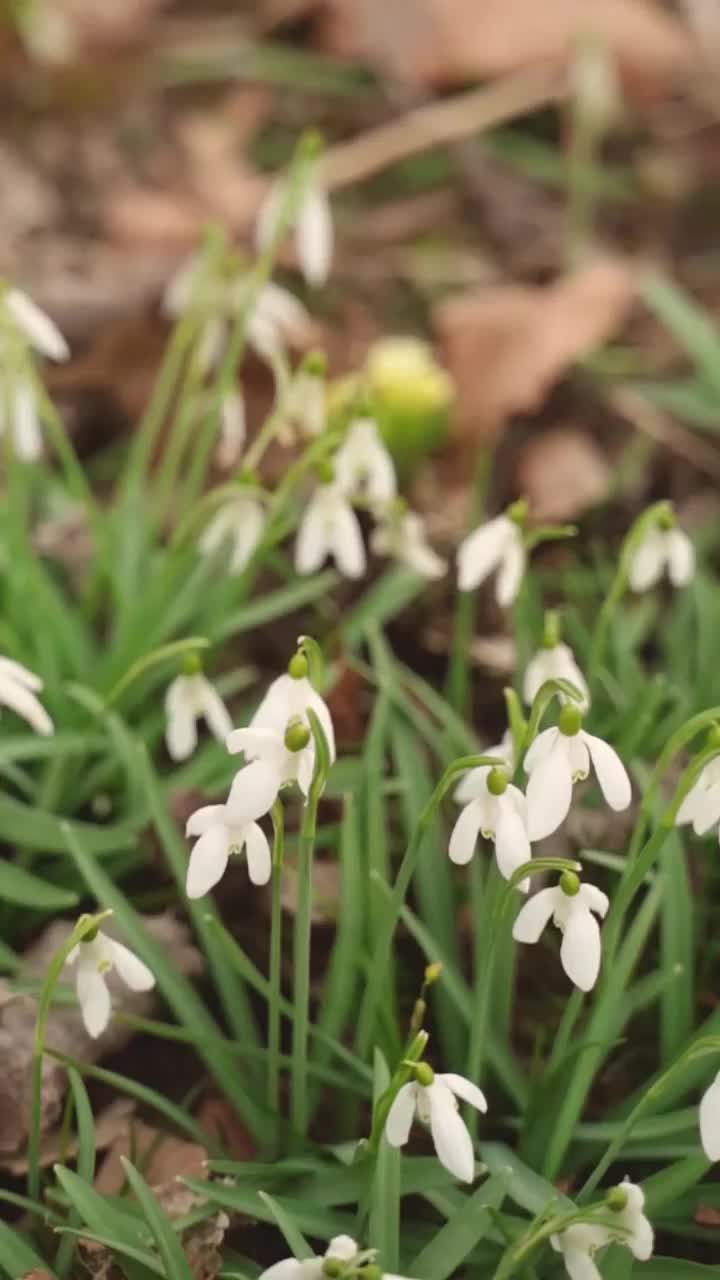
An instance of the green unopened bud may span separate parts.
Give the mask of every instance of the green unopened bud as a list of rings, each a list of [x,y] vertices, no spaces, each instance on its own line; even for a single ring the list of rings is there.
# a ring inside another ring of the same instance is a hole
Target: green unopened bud
[[[322,133],[315,129],[308,129],[302,136],[300,140],[299,147],[305,157],[309,160],[317,159],[321,154],[325,146],[325,142]]]
[[[429,1064],[425,1062],[420,1062],[415,1065],[414,1072],[415,1078],[418,1084],[424,1087],[430,1086],[434,1080],[434,1074],[433,1070]]]
[[[311,733],[309,728],[299,720],[294,720],[289,723],[286,729],[284,740],[286,748],[291,752],[296,753],[306,748],[310,741],[311,737]]]
[[[628,1199],[626,1191],[620,1186],[616,1186],[608,1190],[605,1198],[607,1207],[613,1212],[620,1213],[627,1207]]]
[[[329,459],[325,459],[318,462],[316,472],[319,483],[324,484],[332,484],[335,479],[335,469],[333,464]]]
[[[328,364],[327,357],[324,351],[318,349],[308,352],[303,359],[301,365],[301,371],[312,377],[322,378],[326,377]]]
[[[191,676],[199,674],[202,670],[202,663],[198,652],[188,652],[182,656],[182,674],[186,676]]]
[[[559,887],[566,896],[574,897],[578,894],[581,886],[581,881],[576,873],[566,869],[561,875],[559,881]]]
[[[543,639],[542,644],[545,649],[553,649],[559,644],[561,637],[561,632],[560,617],[557,610],[549,610],[545,612],[544,622]]]
[[[507,508],[505,513],[507,517],[521,528],[526,524],[529,510],[527,501],[524,497],[514,502]]]
[[[572,737],[578,734],[582,726],[582,715],[576,706],[568,704],[562,708],[559,716],[558,725],[561,733],[566,736]]]
[[[370,1263],[359,1270],[358,1274],[359,1280],[382,1280],[383,1274],[382,1268],[375,1263]]]
[[[345,1265],[340,1258],[330,1257],[323,1260],[322,1269],[323,1275],[329,1278],[327,1280],[338,1280],[345,1270]]]
[[[508,776],[506,770],[500,767],[494,767],[490,771],[485,782],[489,793],[494,796],[500,796],[506,791],[508,784]]]
[[[439,962],[433,962],[426,967],[424,975],[424,980],[425,986],[429,986],[436,982],[441,977],[443,965]]]
[[[714,723],[707,732],[705,745],[707,750],[716,750],[720,749],[720,724]]]
[[[244,467],[237,476],[237,485],[242,488],[255,487],[259,487],[259,482],[257,474],[252,468]]]
[[[657,522],[657,526],[662,530],[667,531],[673,528],[676,523],[676,518],[675,513],[670,503],[666,503],[658,513]]]
[[[99,930],[97,926],[94,926],[84,934],[80,941],[84,944],[93,942],[97,938]]]
[[[306,656],[301,652],[296,652],[288,664],[288,674],[294,679],[298,680],[306,678],[308,674],[308,662]]]
[[[367,384],[372,406],[372,415],[376,420],[383,439],[400,468],[411,466],[444,442],[448,435],[450,410],[455,394],[453,382],[449,375],[437,362],[429,345],[414,337],[396,336],[376,342],[369,351],[367,362]]]

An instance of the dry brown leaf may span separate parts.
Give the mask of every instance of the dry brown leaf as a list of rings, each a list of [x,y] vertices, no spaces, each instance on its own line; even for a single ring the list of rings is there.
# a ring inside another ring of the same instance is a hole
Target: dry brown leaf
[[[96,1190],[103,1196],[119,1195],[127,1181],[120,1157],[128,1157],[143,1168],[144,1176],[150,1187],[158,1188],[178,1177],[204,1179],[207,1175],[206,1163],[208,1152],[200,1145],[163,1132],[140,1121],[131,1118],[126,1120],[121,1131],[117,1134],[98,1171],[94,1185]]]
[[[199,1125],[210,1138],[215,1138],[222,1147],[227,1156],[239,1160],[251,1160],[255,1152],[255,1145],[249,1133],[225,1097],[212,1094],[205,1097],[200,1105],[196,1118]]]
[[[565,425],[537,434],[524,448],[518,466],[518,488],[528,499],[534,518],[551,522],[571,520],[604,499],[608,493],[612,472],[608,458],[587,433],[572,425]]]
[[[428,85],[445,85],[487,76],[496,76],[540,63],[565,63],[581,39],[593,36],[604,42],[616,57],[630,89],[658,91],[677,75],[692,69],[694,56],[691,42],[680,23],[651,0],[529,0],[397,0],[390,6],[383,0],[326,0],[325,22],[321,23],[321,37],[327,47],[346,56],[363,56],[396,77]]]
[[[120,1097],[111,1103],[94,1117],[95,1146],[98,1151],[102,1151],[111,1146],[118,1134],[127,1128],[128,1117],[132,1115],[135,1105],[134,1101],[128,1098]],[[48,1168],[60,1160],[73,1160],[77,1152],[77,1139],[71,1135],[70,1140],[61,1125],[53,1131],[44,1134],[41,1141],[39,1157],[41,1167]],[[28,1172],[27,1154],[24,1152],[19,1155],[2,1160],[2,1168],[16,1177],[22,1176]]]
[[[165,192],[144,187],[127,185],[109,192],[100,213],[101,228],[111,241],[117,244],[164,249],[186,250],[194,246],[208,219],[207,208],[202,202],[183,192]]]
[[[601,259],[547,286],[504,285],[467,294],[436,306],[434,320],[446,364],[457,385],[457,411],[460,429],[472,435],[492,436],[513,413],[537,411],[551,387],[577,359],[585,356],[619,330],[629,311],[635,292],[634,269],[621,259]]]

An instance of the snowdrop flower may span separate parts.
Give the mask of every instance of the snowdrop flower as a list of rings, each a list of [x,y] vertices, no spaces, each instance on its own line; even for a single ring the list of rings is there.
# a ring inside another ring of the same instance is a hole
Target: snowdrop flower
[[[401,500],[397,500],[384,511],[370,538],[370,548],[377,556],[391,556],[403,563],[420,575],[429,579],[435,579],[444,575],[447,569],[446,562],[428,545],[424,521],[421,516],[414,512],[406,510]]]
[[[598,1224],[575,1223],[561,1233],[551,1236],[551,1245],[557,1252],[562,1253],[567,1274],[571,1280],[603,1280],[594,1260],[594,1253],[608,1244],[608,1234],[605,1228]]]
[[[17,457],[26,462],[35,461],[42,456],[43,444],[37,394],[30,379],[21,375],[12,376],[7,390],[0,394],[0,437],[10,431],[12,437],[13,447]]]
[[[0,704],[9,708],[26,721],[38,733],[43,736],[50,736],[54,731],[54,725],[44,708],[35,695],[43,689],[43,681],[21,664],[4,656],[0,656]]]
[[[232,391],[223,398],[220,413],[220,433],[215,452],[215,462],[222,470],[228,470],[235,466],[240,460],[246,437],[246,420],[244,399],[240,391]]]
[[[523,680],[523,695],[526,705],[531,706],[541,687],[549,680],[563,679],[574,685],[582,695],[582,699],[574,704],[581,712],[587,711],[590,704],[590,696],[587,684],[571,649],[568,645],[559,641],[551,646],[543,646],[528,663]],[[569,701],[562,695],[562,701]]]
[[[258,546],[265,523],[265,510],[260,500],[254,496],[251,487],[244,486],[238,490],[238,496],[232,498],[220,507],[203,531],[198,544],[201,553],[207,556],[214,555],[227,540],[232,546],[229,568],[230,574],[239,574],[244,570]]]
[[[487,1111],[487,1102],[481,1090],[470,1081],[455,1073],[435,1074],[427,1063],[419,1063],[414,1068],[415,1080],[402,1086],[392,1103],[385,1126],[385,1137],[392,1147],[403,1147],[407,1142],[415,1114],[425,1124],[429,1124],[437,1156],[445,1168],[456,1177],[465,1182],[472,1183],[474,1176],[474,1154],[472,1140],[467,1128],[458,1111],[458,1097],[483,1113]]]
[[[311,174],[305,185],[297,212],[294,219],[296,248],[300,267],[307,283],[314,287],[323,285],[328,278],[333,252],[333,227],[330,206],[327,194],[317,179],[316,174]],[[288,194],[287,182],[281,180],[272,186],[259,211],[256,227],[256,245],[259,253],[266,250],[276,237]]]
[[[348,1236],[340,1235],[331,1240],[323,1257],[316,1256],[306,1259],[287,1258],[273,1265],[262,1273],[258,1280],[322,1280],[326,1277],[330,1280],[341,1280],[345,1275],[350,1280],[384,1280],[402,1280],[402,1278],[383,1271],[376,1264],[377,1250],[360,1251],[356,1242]]]
[[[319,484],[306,509],[299,526],[295,548],[295,568],[298,573],[304,575],[316,572],[328,557],[333,559],[339,571],[347,578],[354,579],[362,577],[366,568],[366,557],[359,521],[344,492],[336,482]]]
[[[130,990],[138,992],[148,991],[155,986],[155,978],[151,971],[133,952],[98,929],[94,934],[89,934],[74,947],[68,957],[68,964],[76,964],[76,991],[85,1028],[91,1038],[98,1038],[108,1026],[111,1010],[111,998],[106,982],[107,976],[114,968],[120,978]]]
[[[37,306],[28,295],[16,288],[7,288],[0,297],[0,301],[12,323],[21,334],[24,340],[40,354],[55,361],[64,361],[69,357],[70,351],[67,342],[58,328],[48,315]]]
[[[469,862],[473,855],[479,833],[494,842],[497,862],[502,875],[508,880],[520,866],[531,859],[531,849],[526,827],[526,801],[521,791],[509,783],[509,773],[501,767],[481,768],[472,771],[475,776],[471,785],[466,778],[464,794],[467,795],[472,784],[472,795],[460,813],[450,837],[449,856],[454,863],[461,865]],[[526,878],[518,886],[526,893],[530,882]],[[485,776],[479,778],[481,770]]]
[[[311,710],[318,719],[327,743],[331,761],[335,760],[335,740],[333,724],[328,706],[309,680],[307,660],[300,647],[289,662],[287,672],[277,678],[271,683],[250,722],[250,728],[269,729],[279,733],[284,732],[289,720],[298,720],[309,725],[307,712]],[[297,644],[302,645],[302,637]]]
[[[242,818],[235,822],[230,804],[205,806],[195,811],[187,821],[186,836],[198,838],[192,849],[187,873],[186,892],[191,899],[200,898],[212,889],[224,875],[230,856],[246,852],[249,879],[255,885],[263,885],[269,881],[271,873],[271,854],[267,838],[255,820]]]
[[[288,389],[284,410],[286,420],[283,431],[279,435],[280,442],[290,445],[295,443],[298,437],[303,440],[314,439],[322,433],[326,424],[326,389],[325,380],[327,364],[324,354],[316,351],[308,353],[293,376]]]
[[[311,326],[311,317],[306,307],[288,290],[272,282],[268,282],[258,291],[248,319],[247,332],[248,342],[259,357],[271,363],[278,358],[284,358],[288,347],[300,342]]]
[[[643,592],[656,585],[666,572],[672,585],[676,587],[687,585],[693,577],[695,568],[695,554],[692,542],[684,532],[675,526],[673,513],[669,510],[661,518],[659,524],[649,528],[633,554],[629,568],[629,585],[634,592]]]
[[[598,976],[601,958],[600,930],[594,915],[604,918],[610,902],[605,894],[593,885],[582,883],[574,872],[564,871],[556,887],[543,889],[531,897],[520,910],[513,927],[513,938],[522,943],[536,943],[550,919],[562,933],[561,962],[568,977],[581,990],[586,992],[592,989]]]
[[[465,538],[458,549],[457,557],[459,590],[466,591],[474,589],[497,569],[495,594],[498,605],[505,608],[511,605],[518,594],[526,564],[526,555],[522,527],[522,523],[525,513],[525,503],[516,503],[509,511],[480,526]]]
[[[651,1257],[654,1244],[653,1228],[644,1213],[645,1197],[642,1188],[626,1179],[608,1191],[604,1205],[616,1225],[601,1223],[575,1223],[564,1231],[551,1237],[552,1248],[563,1254],[567,1273],[571,1280],[603,1280],[594,1260],[594,1253],[613,1242],[626,1246],[637,1260],[646,1261]]]
[[[675,819],[677,825],[691,824],[696,835],[703,836],[720,822],[720,756],[709,762],[703,769],[695,783],[682,802]]]
[[[479,766],[464,773],[454,793],[454,798],[456,802],[462,805],[469,803],[480,792],[489,772],[492,766]],[[499,743],[486,749],[486,755],[498,758],[500,762],[505,764],[510,772],[514,772],[514,749],[511,731],[507,729]]]
[[[714,1162],[720,1161],[720,1072],[718,1072],[709,1088],[704,1093],[700,1103],[699,1114],[699,1122],[702,1147],[707,1158]]]
[[[567,705],[561,710],[557,727],[545,730],[536,737],[525,758],[524,767],[529,776],[527,791],[528,832],[531,841],[543,839],[557,830],[567,815],[571,804],[573,783],[588,777],[591,761],[605,801],[615,811],[625,810],[631,802],[631,782],[618,754],[603,740],[582,730],[582,716],[575,705]]]
[[[166,745],[171,758],[176,761],[186,760],[191,756],[197,745],[197,722],[204,718],[213,736],[223,743],[232,729],[232,720],[215,688],[202,673],[199,660],[194,654],[187,657],[183,672],[172,681],[167,690],[165,700],[166,728]]]
[[[336,482],[350,500],[367,504],[372,510],[383,510],[396,498],[397,482],[393,461],[380,436],[376,423],[371,418],[358,418],[351,423],[344,441],[335,454],[333,460]]]

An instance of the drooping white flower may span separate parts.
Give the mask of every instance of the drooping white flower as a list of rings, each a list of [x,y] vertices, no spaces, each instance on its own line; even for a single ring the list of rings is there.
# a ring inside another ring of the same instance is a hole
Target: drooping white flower
[[[4,306],[12,321],[21,332],[24,338],[37,352],[55,361],[64,361],[69,357],[70,351],[66,341],[56,324],[42,309],[37,306],[27,294],[17,288],[8,288],[0,297],[0,304]]]
[[[380,436],[376,423],[371,418],[358,418],[352,422],[344,441],[335,454],[333,461],[336,482],[350,500],[367,504],[372,510],[383,510],[393,501],[397,492],[397,483],[395,469],[392,459]]]
[[[393,503],[383,514],[370,537],[370,547],[375,555],[393,557],[425,578],[434,579],[443,576],[447,570],[446,562],[428,545],[424,520],[420,515],[412,511],[396,510]]]
[[[471,1136],[459,1113],[457,1098],[461,1099],[483,1113],[487,1111],[487,1103],[483,1093],[475,1084],[455,1073],[434,1074],[428,1064],[422,1063],[415,1068],[416,1080],[402,1086],[392,1103],[385,1126],[385,1136],[391,1146],[400,1147],[406,1144],[416,1113],[421,1122],[429,1125],[438,1159],[453,1175],[463,1181],[470,1183],[474,1177],[474,1154]]]
[[[720,823],[720,756],[710,761],[703,769],[695,783],[682,802],[675,819],[677,825],[692,824],[695,834],[699,836],[707,834],[712,828]]]
[[[268,841],[261,827],[253,819],[234,822],[230,805],[210,805],[196,810],[189,818],[186,827],[186,836],[198,838],[192,849],[187,873],[186,890],[188,897],[195,899],[203,896],[219,882],[225,872],[230,856],[246,852],[249,879],[254,885],[263,885],[269,881],[271,873],[271,855]]]
[[[630,779],[617,753],[603,740],[582,730],[580,713],[574,705],[567,705],[561,710],[558,727],[540,732],[525,757],[524,766],[529,778],[526,794],[529,838],[533,841],[543,839],[556,831],[567,815],[571,804],[573,783],[588,777],[591,761],[604,799],[614,811],[623,811],[630,803],[632,793]]]
[[[647,530],[644,537],[635,551],[629,566],[629,585],[634,592],[643,592],[656,585],[666,572],[672,585],[678,588],[685,585],[693,578],[695,567],[695,554],[692,542],[682,530],[674,526],[667,528],[653,526]]]
[[[294,221],[296,246],[300,268],[308,284],[314,287],[323,285],[328,278],[332,258],[334,237],[331,211],[327,193],[317,180],[316,175],[311,175],[305,186]],[[259,210],[256,228],[256,243],[258,251],[262,253],[272,243],[278,232],[279,222],[288,193],[286,181],[274,183]]]
[[[654,1244],[653,1228],[644,1213],[645,1197],[641,1187],[626,1179],[609,1191],[606,1198],[607,1222],[574,1223],[564,1231],[551,1237],[552,1248],[563,1254],[566,1271],[571,1280],[603,1280],[594,1260],[595,1253],[612,1242],[626,1246],[637,1260],[646,1261],[651,1257]]]
[[[598,1224],[574,1223],[561,1233],[551,1236],[551,1246],[558,1252],[562,1253],[566,1271],[571,1280],[602,1280],[602,1276],[594,1261],[594,1254],[608,1244],[608,1235],[606,1229]]]
[[[238,491],[238,496],[232,498],[221,506],[205,528],[198,542],[199,549],[205,555],[213,555],[227,541],[233,545],[229,568],[231,574],[239,574],[245,569],[259,543],[265,523],[265,510],[258,498],[253,496],[251,488]]]
[[[220,414],[220,433],[215,452],[215,462],[222,470],[228,470],[237,465],[241,457],[246,437],[245,400],[239,391],[232,391],[223,398]]]
[[[310,354],[292,377],[284,406],[284,415],[286,419],[285,430],[282,439],[283,443],[293,444],[298,436],[303,440],[314,439],[322,433],[326,424],[326,403],[325,362],[319,353]]]
[[[182,761],[190,757],[197,746],[197,722],[204,718],[210,731],[218,741],[224,742],[232,729],[232,720],[220,696],[214,687],[199,669],[177,676],[168,687],[165,700],[166,726],[166,745],[171,758],[176,761]]]
[[[541,687],[549,680],[563,679],[574,685],[582,695],[582,700],[573,704],[581,711],[587,711],[590,705],[590,696],[587,684],[570,647],[561,641],[552,646],[541,648],[528,663],[523,680],[523,695],[526,705],[531,706]],[[562,700],[567,701],[563,696]]]
[[[474,768],[463,774],[459,783],[454,792],[454,798],[457,803],[463,805],[469,803],[480,792],[489,772],[492,767],[487,765]],[[515,765],[513,740],[511,731],[507,729],[499,743],[486,749],[484,754],[492,757],[496,757],[507,766],[508,770],[512,773]]]
[[[516,941],[532,944],[537,942],[550,919],[562,933],[561,962],[568,977],[581,990],[586,992],[592,989],[597,979],[601,960],[601,946],[600,931],[595,915],[604,918],[610,902],[603,892],[593,885],[584,883],[572,872],[564,872],[557,887],[543,889],[531,897],[520,910],[514,924],[513,935]]]
[[[10,433],[15,454],[23,461],[29,462],[37,460],[43,454],[43,443],[37,395],[32,381],[19,375],[11,378],[7,387],[0,392],[0,437]]]
[[[273,282],[268,282],[256,294],[247,323],[247,337],[250,345],[260,358],[271,361],[286,354],[287,348],[300,342],[311,326],[311,317],[306,307],[288,290]]]
[[[288,1258],[277,1262],[262,1273],[258,1280],[322,1280],[326,1275],[325,1265],[328,1259],[340,1264],[339,1273],[339,1280],[347,1273],[348,1280],[360,1280],[367,1265],[374,1265],[377,1254],[376,1250],[360,1250],[356,1242],[348,1236],[342,1235],[331,1240],[323,1257],[316,1256],[305,1259]],[[405,1280],[402,1277],[383,1271],[384,1280]]]
[[[72,949],[68,957],[68,964],[76,964],[76,991],[86,1032],[93,1038],[99,1037],[107,1027],[111,1011],[111,999],[106,980],[113,968],[129,990],[141,992],[153,989],[156,980],[150,969],[129,949],[106,935],[98,929],[94,937],[82,941]]]
[[[43,689],[43,681],[21,664],[7,657],[0,656],[0,705],[6,706],[26,721],[38,733],[44,736],[50,736],[54,731],[53,722],[36,696]]]
[[[295,567],[297,572],[304,575],[317,571],[327,558],[332,558],[340,572],[347,578],[354,579],[362,577],[366,568],[366,556],[359,521],[342,489],[335,483],[319,484],[304,513],[298,531],[295,549]]]
[[[701,1099],[699,1111],[699,1121],[701,1141],[703,1150],[708,1159],[714,1162],[720,1161],[720,1073],[719,1071]]]
[[[302,653],[296,653],[290,661],[287,671],[272,681],[250,722],[250,728],[268,729],[284,734],[289,720],[298,720],[309,726],[308,711],[312,711],[318,719],[327,743],[331,761],[335,760],[335,742],[334,729],[329,708],[322,697],[313,686],[308,676],[307,660]]]
[[[496,592],[497,604],[504,608],[512,604],[518,594],[527,559],[521,528],[517,521],[503,514],[478,527],[462,541],[457,554],[459,590],[466,591],[474,589],[497,569]]]
[[[517,869],[531,858],[531,849],[526,826],[526,799],[518,788],[509,783],[508,773],[501,767],[481,767],[473,771],[472,794],[465,804],[455,824],[450,838],[449,855],[452,861],[460,865],[469,862],[473,855],[479,834],[494,842],[497,862],[502,875],[508,880]],[[526,878],[518,885],[523,892],[527,892],[529,882]],[[465,779],[464,795],[468,794],[471,784]]]

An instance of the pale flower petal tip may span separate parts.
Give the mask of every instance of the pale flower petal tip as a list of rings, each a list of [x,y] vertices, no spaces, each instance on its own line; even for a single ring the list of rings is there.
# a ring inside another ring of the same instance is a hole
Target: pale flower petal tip
[[[509,607],[517,597],[526,565],[526,555],[522,532],[516,521],[503,514],[478,527],[463,540],[457,552],[458,584],[460,591],[473,590],[497,570],[496,597],[499,605],[504,608]]]
[[[702,1148],[707,1158],[714,1163],[720,1161],[720,1071],[702,1097],[699,1110],[699,1123]]]
[[[669,528],[653,526],[647,530],[631,557],[629,568],[629,585],[634,592],[641,593],[657,585],[666,574],[671,584],[676,587],[686,586],[692,579],[695,571],[695,551],[692,542],[684,531],[673,525]]]
[[[416,1116],[424,1123],[429,1125],[437,1156],[445,1168],[460,1180],[469,1183],[473,1181],[475,1166],[473,1146],[470,1134],[458,1111],[458,1098],[484,1112],[487,1108],[485,1097],[473,1083],[454,1073],[434,1075],[426,1064],[420,1064],[416,1071],[426,1083],[414,1080],[401,1087],[392,1104],[386,1121],[385,1136],[390,1146],[403,1147],[408,1140],[413,1121]]]
[[[579,707],[573,704],[565,706],[561,712],[559,726],[541,732],[525,756],[524,766],[529,778],[527,790],[528,828],[530,839],[534,841],[546,838],[559,828],[569,812],[574,782],[587,778],[591,762],[605,802],[615,811],[622,811],[631,804],[632,790],[629,776],[617,753],[603,740],[582,730]]]
[[[328,558],[332,559],[341,573],[350,580],[362,577],[366,568],[366,558],[360,525],[356,515],[341,489],[335,484],[319,486],[309,504],[299,526],[295,549],[295,568],[303,576],[317,571]]]
[[[75,978],[77,996],[84,1025],[88,1035],[94,1039],[103,1034],[110,1020],[112,1006],[110,993],[107,984],[107,978],[114,968],[123,983],[133,991],[149,991],[155,984],[155,978],[150,969],[131,951],[98,929],[95,936],[87,940],[81,940],[67,959],[76,965]]]
[[[585,992],[593,988],[597,980],[601,962],[601,940],[599,927],[595,915],[604,916],[608,903],[607,897],[594,886],[581,883],[576,874],[565,872],[556,888],[544,888],[531,897],[518,913],[513,928],[513,936],[516,941],[533,944],[538,941],[544,929],[551,919],[562,934],[561,961],[566,974],[577,988]]]
[[[26,721],[34,731],[43,736],[51,736],[54,732],[54,726],[50,717],[35,694],[42,688],[42,682],[19,663],[0,655],[0,705],[5,706]]]
[[[55,323],[28,295],[16,288],[10,288],[4,295],[5,305],[15,323],[22,332],[29,343],[42,355],[56,361],[64,361],[70,356],[70,350],[64,337]]]

